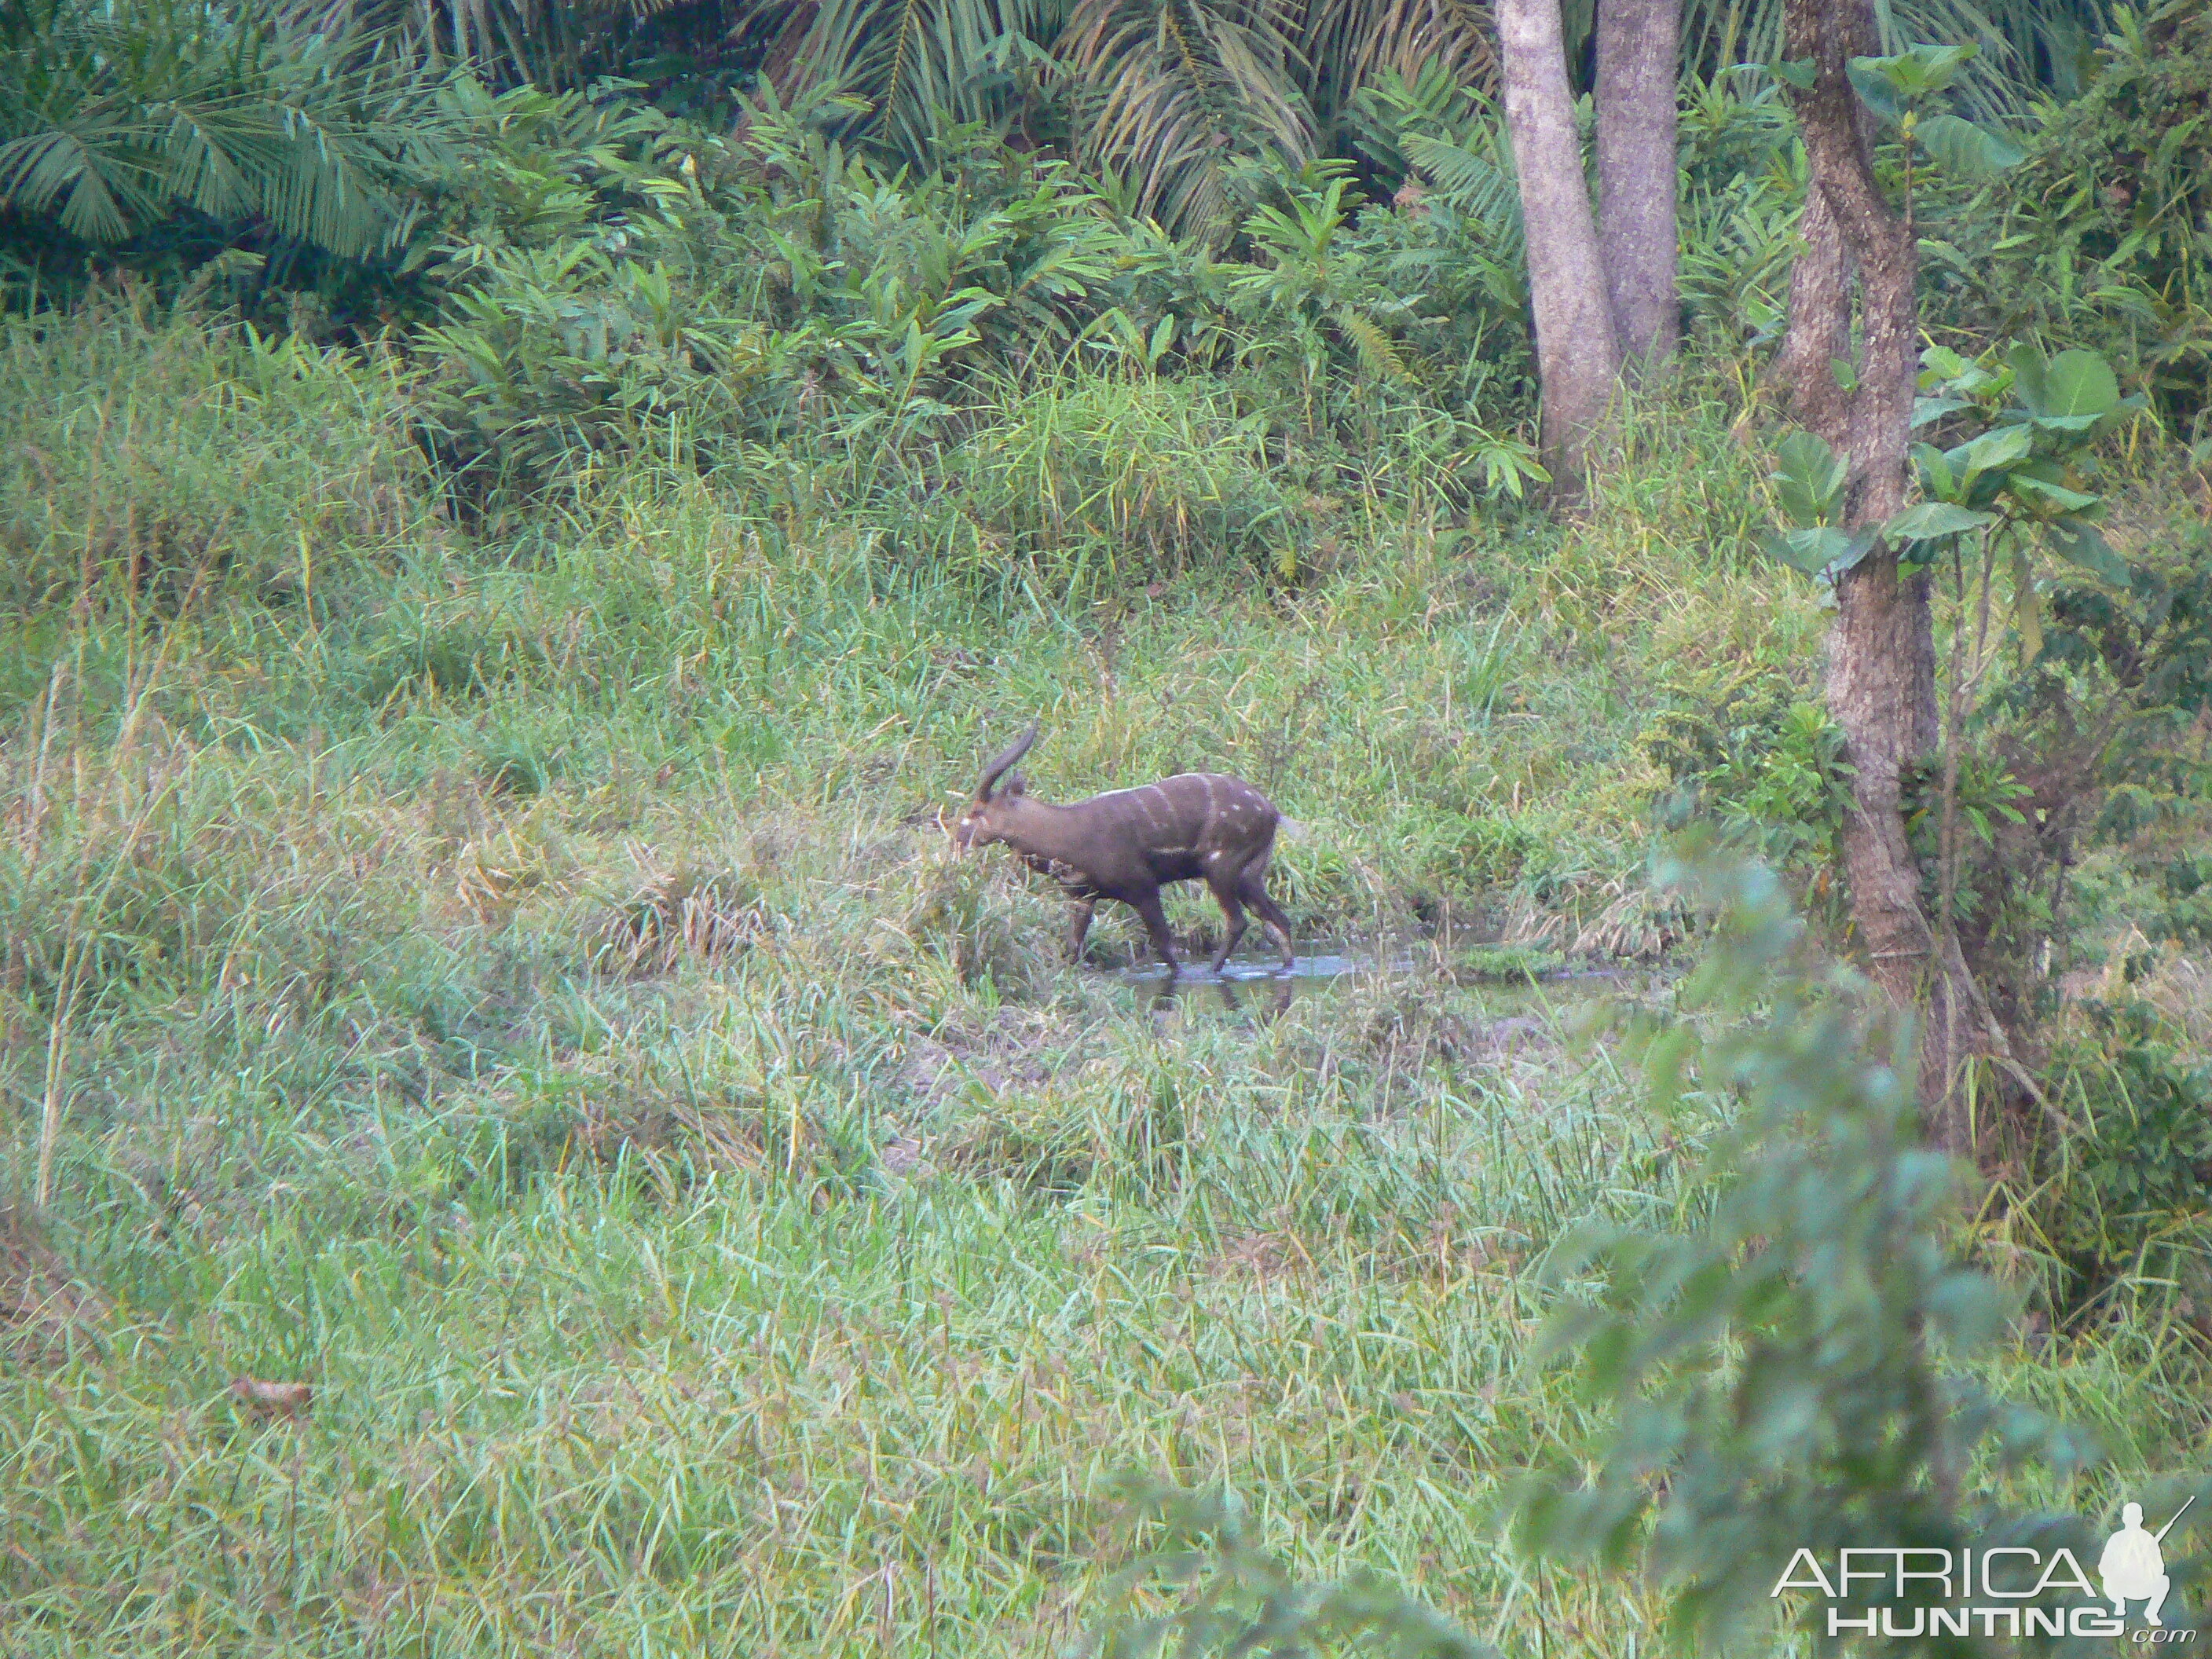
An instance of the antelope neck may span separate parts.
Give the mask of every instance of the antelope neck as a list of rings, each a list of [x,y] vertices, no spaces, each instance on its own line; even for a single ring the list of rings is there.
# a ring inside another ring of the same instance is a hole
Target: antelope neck
[[[1024,852],[1073,863],[1081,849],[1079,843],[1084,838],[1075,809],[1026,799],[1012,816],[1006,838]]]

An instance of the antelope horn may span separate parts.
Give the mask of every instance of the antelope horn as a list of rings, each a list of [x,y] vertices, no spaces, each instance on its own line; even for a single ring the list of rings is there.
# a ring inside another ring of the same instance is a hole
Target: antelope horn
[[[999,780],[1026,754],[1038,736],[1041,722],[1034,720],[1027,731],[987,766],[976,794],[977,800],[988,800]]]

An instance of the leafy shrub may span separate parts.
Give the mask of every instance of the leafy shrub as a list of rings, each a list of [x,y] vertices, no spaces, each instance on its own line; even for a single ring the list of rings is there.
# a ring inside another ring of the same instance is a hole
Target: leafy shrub
[[[726,180],[719,146],[678,128],[651,109],[619,103],[613,89],[550,95],[527,88],[496,96],[464,78],[448,88],[449,111],[470,135],[467,164],[444,183],[440,218],[416,255],[438,300],[439,320],[414,343],[425,372],[418,404],[435,448],[472,506],[528,500],[588,477],[599,464],[641,449],[665,449],[673,436],[726,430],[759,349],[759,331],[730,313],[736,274],[747,264],[701,188],[699,155]]]
[[[1788,282],[1796,253],[1796,227],[1806,186],[1793,154],[1794,121],[1774,79],[1731,73],[1685,83],[1680,119],[1683,185],[1680,217],[1680,290],[1690,326],[1698,336],[1728,351],[1748,349],[1778,337],[1786,315]]]
[[[1543,1553],[1643,1572],[1671,1592],[1670,1626],[1702,1651],[1771,1628],[1775,1585],[1800,1547],[1824,1559],[1840,1547],[1952,1547],[1997,1541],[2083,1547],[2089,1532],[2077,1518],[2021,1511],[1982,1474],[1990,1462],[2034,1458],[2065,1473],[2087,1462],[2087,1447],[2051,1422],[1986,1396],[1966,1371],[1966,1358],[2002,1333],[2015,1302],[2009,1290],[1954,1259],[1948,1162],[1923,1145],[1909,1063],[1889,1032],[1794,963],[1800,930],[1767,872],[1694,860],[1660,872],[1716,913],[1716,947],[1682,996],[1690,1014],[1652,1021],[1642,1034],[1655,1100],[1711,1136],[1703,1175],[1713,1200],[1704,1219],[1675,1233],[1590,1226],[1558,1247],[1547,1275],[1565,1291],[1543,1342],[1575,1356],[1583,1383],[1607,1413],[1599,1445],[1523,1488],[1521,1535]],[[1845,1583],[1846,1599],[1889,1600]],[[1818,1606],[1800,1614],[1818,1635]]]
[[[714,468],[780,498],[878,499],[932,556],[984,570],[1067,548],[1069,506],[1089,512],[1111,571],[1179,570],[1202,541],[1212,557],[1265,552],[1288,569],[1328,527],[1286,507],[1288,494],[1377,493],[1413,511],[1462,510],[1481,496],[1518,495],[1542,471],[1512,427],[1531,392],[1519,289],[1497,259],[1459,259],[1437,240],[1455,218],[1361,208],[1340,166],[1239,168],[1247,208],[1236,260],[1176,243],[1120,205],[1110,181],[1092,185],[985,132],[960,134],[930,171],[886,176],[829,136],[842,106],[834,97],[755,107],[735,137],[708,135],[627,101],[618,82],[584,94],[489,93],[460,78],[445,95],[468,159],[440,183],[434,227],[417,237],[416,268],[436,298],[437,321],[417,338],[424,420],[466,503],[495,514],[576,486],[639,453]],[[1069,440],[1066,477],[1035,467],[1039,435]],[[1102,560],[1091,547],[1062,567],[1097,574]]]
[[[1828,860],[1849,799],[1841,732],[1821,704],[1807,697],[1790,676],[1778,667],[1726,662],[1677,674],[1662,687],[1670,705],[1657,713],[1640,739],[1647,754],[1673,781],[1676,793],[1669,809],[1677,816],[1704,813],[1784,868],[1810,868]]]
[[[2037,334],[2056,343],[2086,345],[2110,356],[2177,430],[2199,429],[2212,412],[2205,394],[2212,357],[2212,262],[2208,262],[2205,227],[2212,210],[2212,125],[2204,117],[2212,95],[2212,8],[2203,0],[2168,0],[2166,4],[2115,14],[2096,77],[2081,98],[2048,107],[2026,161],[1966,216],[1952,240],[1973,252],[1954,267],[1971,275],[1974,304],[1963,319],[1986,335]]]
[[[2065,1045],[2055,1060],[2082,1080],[2080,1099],[2087,1109],[2088,1139],[2081,1148],[2075,1176],[2085,1195],[2109,1212],[2131,1215],[2154,1212],[2201,1212],[2205,1188],[2212,1182],[2212,1065],[2203,1054],[2188,1053],[2148,1011],[2140,1006],[2091,1002],[2082,1006],[2092,1027],[2088,1041],[2077,1039]]]
[[[2046,1181],[2034,1213],[2052,1246],[2059,1272],[2052,1296],[2061,1316],[2093,1307],[2124,1278],[2145,1286],[2171,1285],[2174,1295],[2191,1303],[2212,1299],[2212,1235],[2206,1231],[2204,1194],[2212,1179],[2212,1062],[2147,1001],[2132,999],[2080,1002],[2074,1025],[2055,1046],[2044,1072],[2047,1089],[2074,1126],[2045,1150]]]
[[[2092,854],[2104,848],[2124,867],[2150,863],[2150,883],[2129,882],[2124,921],[2160,927],[2157,866],[2172,858],[2158,849],[2167,836],[2194,834],[2211,781],[2195,732],[2212,699],[2212,538],[2200,527],[2115,563],[2124,584],[2068,576],[2051,583],[2035,639],[2014,643],[2021,662],[1996,687],[1963,737],[1959,776],[1963,834],[1956,909],[1962,945],[2005,1013],[2050,995],[2045,954],[2106,924],[2081,873]],[[1923,851],[1933,853],[1933,831],[1923,817]],[[2189,896],[2184,893],[2176,923],[2186,923]]]
[[[2164,901],[2164,914],[2154,921],[2154,937],[2169,938],[2188,945],[2212,945],[2212,854],[2185,853],[2166,862],[2158,871],[2160,896]]]

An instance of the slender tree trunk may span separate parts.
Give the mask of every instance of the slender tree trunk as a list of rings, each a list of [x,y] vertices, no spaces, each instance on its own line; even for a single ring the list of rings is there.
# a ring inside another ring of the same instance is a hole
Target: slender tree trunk
[[[1994,1030],[1949,930],[1933,927],[1921,902],[1919,873],[1906,836],[1902,799],[1903,775],[1937,748],[1935,663],[1927,575],[1900,573],[1896,550],[1881,542],[1838,582],[1838,612],[1829,642],[1826,692],[1854,769],[1854,804],[1842,833],[1842,851],[1855,921],[1873,980],[1900,1010],[1927,1000],[1919,1067],[1923,1106],[1938,1142],[1964,1151],[1968,1139],[1957,1068]],[[1814,268],[1793,279],[1791,336],[1802,347],[1793,402],[1812,427],[1850,457],[1844,520],[1852,528],[1881,523],[1904,507],[1911,412],[1917,374],[1916,241],[1911,222],[1892,210],[1872,172],[1869,146],[1844,64],[1872,32],[1871,0],[1787,0],[1788,54],[1816,61],[1816,83],[1795,100],[1815,194],[1828,225],[1807,241]],[[1846,395],[1834,380],[1830,347],[1850,337],[1849,289],[1840,275],[1845,260],[1857,271],[1859,340],[1855,387]]]
[[[1850,359],[1851,273],[1841,233],[1820,190],[1809,189],[1799,223],[1801,249],[1791,271],[1787,331],[1770,369],[1773,384],[1783,391],[1790,417],[1838,450],[1844,448],[1850,398],[1835,374],[1835,365]]]
[[[1513,146],[1522,207],[1542,398],[1540,447],[1557,489],[1570,497],[1581,493],[1588,442],[1602,421],[1620,373],[1620,356],[1594,222],[1567,77],[1559,0],[1499,0],[1497,7],[1508,129]]]
[[[1600,0],[1597,15],[1597,157],[1600,182],[1599,222],[1602,256],[1617,334],[1632,374],[1647,374],[1672,358],[1680,343],[1677,222],[1677,91],[1681,0]]]
[[[1802,248],[1792,270],[1787,332],[1771,368],[1773,381],[1785,391],[1791,417],[1840,451],[1846,447],[1851,397],[1837,377],[1837,366],[1851,361],[1852,256],[1825,193],[1816,183],[1808,191],[1798,228]],[[1845,0],[1843,15],[1830,21],[1842,34],[1844,56],[1873,54],[1879,47],[1875,21],[1870,9]],[[1850,114],[1867,144],[1872,142],[1871,116],[1855,97]],[[1809,56],[1812,42],[1792,35]]]

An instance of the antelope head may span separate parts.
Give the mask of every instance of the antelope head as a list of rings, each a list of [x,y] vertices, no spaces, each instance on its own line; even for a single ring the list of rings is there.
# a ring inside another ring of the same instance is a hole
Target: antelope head
[[[1033,744],[1039,732],[1039,723],[1034,720],[1029,729],[987,765],[975,796],[951,830],[956,849],[964,852],[1003,840],[1011,814],[1025,796],[1025,779],[1018,771],[1006,775]]]

